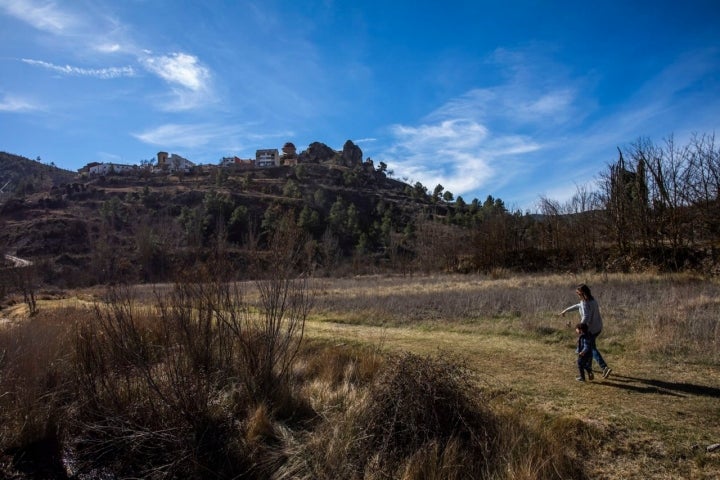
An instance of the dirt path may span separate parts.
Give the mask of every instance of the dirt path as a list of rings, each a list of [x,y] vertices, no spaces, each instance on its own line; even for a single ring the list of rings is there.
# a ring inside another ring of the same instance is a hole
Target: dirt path
[[[5,255],[5,259],[12,263],[13,263],[14,267],[18,268],[21,267],[26,267],[32,265],[31,261],[10,255]]]
[[[312,321],[307,324],[308,336],[339,342],[366,343],[378,345],[385,349],[410,351],[420,354],[450,353],[461,355],[476,369],[489,389],[511,392],[506,400],[522,408],[528,408],[555,416],[567,416],[586,419],[600,430],[603,438],[612,438],[613,442],[602,447],[593,460],[596,478],[676,478],[679,463],[686,478],[720,478],[720,469],[715,476],[697,476],[697,465],[703,455],[720,457],[720,453],[704,454],[706,445],[720,442],[720,368],[664,362],[633,356],[618,358],[606,354],[606,359],[614,371],[608,379],[602,379],[597,371],[595,381],[583,384],[576,381],[573,345],[546,344],[536,338],[517,336],[431,331],[413,328],[388,328]]]

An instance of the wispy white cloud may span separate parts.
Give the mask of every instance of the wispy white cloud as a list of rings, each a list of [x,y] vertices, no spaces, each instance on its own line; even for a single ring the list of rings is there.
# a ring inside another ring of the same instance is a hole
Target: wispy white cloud
[[[438,124],[424,125],[414,127],[395,125],[393,131],[402,144],[423,150],[430,148],[445,147],[451,144],[457,149],[463,150],[470,148],[475,148],[489,135],[486,127],[470,120],[458,119],[443,120]]]
[[[102,44],[95,45],[94,48],[97,51],[103,53],[113,53],[120,52],[123,50],[120,44],[116,43],[100,43]]]
[[[204,146],[215,141],[226,141],[228,137],[231,137],[238,134],[241,129],[235,126],[226,126],[211,124],[167,124],[138,133],[134,133],[133,136],[145,143],[166,148],[196,148]]]
[[[135,71],[131,66],[117,67],[111,67],[96,69],[90,69],[68,65],[58,65],[40,60],[28,59],[22,59],[23,63],[44,68],[67,75],[76,76],[93,77],[103,79],[111,79],[121,77],[128,77],[135,76]]]
[[[150,56],[142,60],[143,65],[151,72],[173,85],[178,85],[182,87],[196,92],[207,89],[207,83],[210,78],[210,70],[201,64],[196,56],[180,52],[162,56]]]
[[[395,159],[392,163],[395,172],[413,181],[419,181],[431,188],[438,184],[444,185],[446,189],[459,193],[472,188],[475,181],[481,182],[492,174],[492,170],[488,163],[481,157],[470,155],[468,151],[476,150],[487,135],[487,128],[474,122],[453,120],[449,120],[440,123],[415,127],[396,125],[392,128],[397,143],[391,148],[390,153]],[[457,175],[460,164],[472,171],[474,179],[470,179],[470,175]]]
[[[76,28],[83,23],[81,18],[66,11],[58,7],[54,1],[11,0],[0,0],[0,8],[10,15],[30,25],[39,30],[60,34],[72,29]]]
[[[127,27],[109,14],[99,14],[97,10],[90,9],[73,11],[69,5],[53,1],[29,0],[0,0],[0,10],[38,29],[55,35],[64,48],[81,49],[86,53],[85,58],[95,55],[124,55],[132,57],[137,64],[119,67],[85,68],[72,65],[63,65],[35,59],[23,59],[24,62],[66,75],[107,79],[136,76],[143,70],[163,80],[169,87],[169,91],[163,94],[155,94],[157,109],[169,111],[183,111],[207,105],[214,100],[211,69],[202,63],[196,55],[183,52],[156,55],[146,48],[140,48]],[[154,96],[148,91],[149,97]]]
[[[546,134],[550,124],[556,128],[555,135],[562,135],[562,126],[577,108],[577,89],[565,79],[539,82],[526,68],[515,68],[514,63],[506,69],[512,73],[505,83],[490,87],[474,88],[455,98],[450,99],[438,108],[428,114],[420,125],[395,125],[390,128],[392,138],[387,157],[382,159],[400,176],[419,181],[430,188],[439,183],[456,195],[473,194],[483,188],[500,188],[526,172],[531,161],[544,149],[548,148],[555,138]],[[517,61],[519,57],[506,54],[503,58]]]
[[[212,77],[210,69],[202,64],[196,56],[181,52],[168,55],[153,56],[151,53],[139,59],[146,70],[164,80],[170,85],[173,98],[169,101],[161,100],[158,104],[162,110],[177,111],[187,110],[205,106],[214,100],[214,96],[211,83]]]
[[[597,172],[588,160],[575,154],[586,147],[585,139],[578,131],[587,129],[587,122],[598,109],[590,87],[594,80],[585,73],[575,74],[551,59],[552,46],[532,45],[518,50],[498,49],[485,59],[485,66],[499,78],[495,84],[477,86],[456,97],[449,99],[414,125],[396,125],[390,128],[391,138],[386,158],[381,158],[402,178],[417,180],[430,188],[439,183],[456,195],[473,196],[511,194],[509,201],[520,200],[524,208],[533,205],[539,193],[548,190],[567,192],[563,185],[573,186],[580,171],[584,170],[586,180]],[[580,167],[562,168],[566,156],[573,156],[580,161]],[[588,158],[597,160],[596,150]],[[531,192],[521,190],[531,188]]]
[[[40,108],[36,105],[22,98],[10,95],[6,95],[0,99],[0,112],[13,112],[18,113],[39,110]]]
[[[563,123],[577,108],[575,105],[577,94],[576,90],[565,86],[561,86],[545,90],[531,83],[527,84],[516,82],[489,88],[482,88],[472,89],[459,97],[451,100],[427,116],[429,119],[458,118],[472,118],[485,121],[503,121],[510,122],[516,126],[537,124],[546,125],[549,121],[553,124]]]

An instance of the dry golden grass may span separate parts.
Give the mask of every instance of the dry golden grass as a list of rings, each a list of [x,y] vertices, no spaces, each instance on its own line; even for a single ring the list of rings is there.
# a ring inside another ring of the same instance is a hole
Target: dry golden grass
[[[613,479],[677,478],[720,479],[720,453],[705,453],[705,445],[720,442],[720,284],[690,275],[578,275],[514,276],[497,271],[490,276],[365,277],[315,280],[315,310],[306,327],[305,349],[292,369],[297,398],[305,398],[321,420],[313,433],[293,432],[262,403],[243,413],[243,445],[267,472],[279,467],[274,478],[310,478],[304,465],[324,460],[324,478],[362,478],[362,472],[354,471],[341,452],[360,451],[363,439],[357,435],[369,397],[366,389],[383,369],[383,352],[411,353],[422,358],[461,357],[473,373],[471,380],[478,386],[504,433],[494,455],[504,455],[505,471],[492,479],[568,478],[551,470],[560,466],[566,476],[573,471],[566,462],[577,462],[588,478]],[[606,325],[598,346],[614,371],[610,378],[581,384],[575,381],[574,333],[565,323],[578,321],[573,314],[560,319],[556,313],[575,301],[574,286],[582,281],[589,284],[600,303]],[[403,461],[392,478],[465,478],[458,465],[468,460],[456,438],[443,443],[430,441]],[[88,305],[103,292],[85,291],[40,300],[38,321],[57,306],[65,311],[89,312]],[[15,305],[0,312],[14,324],[22,319],[24,305]],[[364,478],[382,478],[369,473],[378,459],[368,458]],[[151,304],[153,286],[137,290]],[[56,349],[44,348],[44,355],[63,357]],[[267,446],[267,438],[282,448]]]
[[[449,352],[463,355],[479,375],[484,387],[503,393],[496,400],[533,418],[570,419],[590,427],[601,440],[588,457],[588,470],[592,478],[720,478],[720,454],[705,452],[705,446],[720,441],[720,284],[688,275],[585,275],[527,276],[497,279],[468,276],[361,278],[327,281],[318,300],[316,316],[306,329],[311,337],[362,344],[382,344],[385,349],[443,355]],[[597,344],[614,371],[610,378],[581,383],[575,381],[574,332],[565,327],[566,321],[577,322],[574,314],[561,319],[555,314],[575,301],[573,290],[578,282],[588,282],[601,306],[606,327]]]

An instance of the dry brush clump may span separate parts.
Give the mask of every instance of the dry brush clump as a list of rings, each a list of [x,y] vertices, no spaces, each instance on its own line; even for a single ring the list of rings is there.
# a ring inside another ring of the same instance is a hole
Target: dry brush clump
[[[175,478],[208,464],[218,464],[218,469],[229,468],[213,457],[231,439],[222,409],[213,407],[223,385],[221,378],[228,373],[224,367],[221,347],[217,344],[214,328],[202,331],[207,325],[199,321],[207,312],[199,310],[194,320],[167,315],[167,304],[162,303],[155,312],[136,305],[126,291],[111,291],[105,304],[96,305],[94,321],[79,325],[76,341],[77,403],[72,410],[71,439],[75,469],[81,473],[102,467],[120,476],[138,476],[152,478]]]
[[[442,456],[446,445],[454,446],[453,451],[460,453],[451,455],[452,462],[443,466],[449,467],[458,460],[457,464],[468,478],[480,478],[481,473],[485,471],[493,453],[492,439],[496,437],[498,425],[493,414],[483,406],[480,392],[472,388],[469,371],[457,363],[438,358],[420,357],[410,354],[404,354],[389,360],[387,367],[371,387],[366,405],[360,416],[364,420],[363,429],[368,438],[365,444],[365,453],[371,457],[377,456],[380,471],[390,466],[391,471],[402,465],[406,469],[416,458],[419,451],[433,449]]]
[[[290,368],[299,348],[310,303],[306,282],[297,276],[291,264],[271,269],[273,274],[257,279],[256,288],[260,292],[258,304],[247,303],[238,285],[227,281],[227,270],[201,270],[177,282],[171,290],[157,294],[154,306],[136,301],[134,289],[113,286],[92,309],[70,309],[48,323],[45,311],[0,333],[0,387],[2,407],[1,452],[9,472],[28,459],[36,443],[45,442],[43,461],[60,473],[53,475],[160,478],[233,478],[241,474],[254,478],[265,478],[269,465],[263,458],[282,428],[263,428],[262,417],[300,422],[315,414],[292,386]],[[270,260],[289,261],[294,257],[277,252]],[[43,467],[29,465],[30,472],[37,475]]]
[[[260,422],[258,412],[263,404],[273,416],[301,417],[313,414],[308,405],[293,392],[289,371],[300,344],[309,299],[302,280],[272,277],[257,282],[262,293],[259,305],[248,305],[238,285],[222,281],[222,275],[197,276],[191,281],[179,282],[170,293],[158,297],[156,308],[138,305],[128,290],[118,289],[110,291],[104,304],[96,305],[94,322],[80,325],[75,348],[78,395],[79,402],[74,411],[75,426],[73,448],[76,466],[85,470],[97,468],[97,458],[103,459],[101,465],[122,476],[139,476],[155,478],[182,478],[188,474],[196,478],[232,477],[252,471],[265,447],[257,441]]]
[[[583,459],[568,451],[566,442],[570,439],[580,444],[586,441],[574,432],[564,428],[565,436],[560,441],[532,423],[534,416],[495,410],[491,405],[498,400],[477,387],[476,376],[460,360],[444,357],[422,357],[408,353],[387,356],[370,383],[340,409],[324,411],[323,421],[300,441],[288,446],[288,459],[273,478],[280,479],[447,479],[584,478]]]
[[[58,310],[41,310],[28,320],[0,326],[0,476],[8,469],[33,470],[52,476],[62,471],[60,461],[61,440],[65,407],[72,402],[73,372],[71,366],[71,340],[73,319],[89,313],[70,308],[65,308]]]

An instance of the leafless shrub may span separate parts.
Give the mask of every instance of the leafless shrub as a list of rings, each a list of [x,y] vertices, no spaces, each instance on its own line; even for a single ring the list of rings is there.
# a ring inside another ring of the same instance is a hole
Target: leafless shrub
[[[400,478],[399,473],[432,449],[438,449],[438,456],[454,460],[463,457],[463,478],[478,478],[490,452],[491,440],[498,427],[492,413],[481,406],[477,391],[472,388],[463,368],[454,363],[405,354],[388,359],[366,393],[358,402],[329,418],[329,423],[319,427],[316,433],[302,448],[298,448],[276,478]],[[462,454],[452,453],[461,449]]]
[[[28,314],[32,316],[38,313],[37,300],[38,279],[36,267],[32,265],[18,266],[12,268],[7,268],[3,269],[2,274],[3,279],[0,283],[0,299],[7,293],[15,292],[21,295],[28,310]]]
[[[188,468],[194,456],[202,455],[202,442],[193,443],[193,438],[203,438],[203,431],[207,430],[210,396],[207,377],[194,374],[192,357],[176,341],[178,336],[172,325],[158,320],[156,316],[140,308],[125,289],[109,291],[106,304],[95,306],[95,321],[80,324],[75,346],[79,404],[76,411],[73,429],[77,468],[81,471],[97,467],[98,463],[121,475],[139,475],[158,478],[172,478]]]
[[[71,400],[72,373],[66,347],[73,317],[82,313],[70,308],[57,311],[40,312],[30,320],[0,327],[0,452],[12,455],[14,462],[32,462],[24,466],[31,471],[42,469],[54,471],[60,468],[59,462],[60,436],[62,432],[64,412]]]
[[[200,281],[196,283],[179,283],[171,293],[158,299],[157,310],[140,309],[126,291],[113,291],[108,297],[108,304],[96,306],[96,322],[80,326],[76,349],[80,396],[84,401],[78,408],[75,431],[78,439],[74,444],[79,470],[96,468],[98,459],[118,475],[136,475],[152,478],[184,478],[188,475],[198,478],[232,477],[248,470],[249,452],[243,439],[243,428],[238,428],[255,399],[241,386],[253,383],[242,377],[248,374],[247,366],[241,364],[239,336],[251,336],[251,332],[233,330],[228,327],[246,324],[249,310],[240,300],[239,292],[232,284]]]
[[[401,460],[437,441],[444,445],[451,440],[460,442],[475,461],[464,466],[468,478],[479,475],[491,452],[492,438],[496,435],[497,425],[493,414],[482,406],[479,394],[472,386],[470,372],[454,362],[409,354],[404,354],[390,360],[380,376],[371,387],[368,400],[361,417],[363,421],[363,430],[367,436],[365,455],[380,454],[380,469],[387,465],[398,465]]]
[[[303,249],[307,239],[293,223],[285,219],[280,228],[276,229],[270,237],[268,254],[264,256],[256,255],[256,263],[254,267],[257,289],[259,293],[259,316],[255,318],[248,318],[244,325],[240,325],[233,321],[226,322],[234,332],[240,344],[241,364],[248,366],[249,376],[247,386],[253,394],[270,393],[279,386],[287,385],[291,365],[298,352],[304,334],[305,322],[312,304],[312,298],[307,274],[302,273]],[[243,329],[251,335],[243,335]]]
[[[548,425],[542,423],[541,416],[527,415],[523,412],[491,409],[498,400],[477,388],[475,375],[458,360],[418,356],[406,353],[387,358],[367,389],[342,409],[326,412],[323,423],[307,434],[301,443],[286,442],[287,460],[272,478],[279,479],[384,479],[388,478],[419,479],[527,479],[584,478],[582,452],[587,452],[593,441],[583,424],[570,422]],[[574,452],[567,449],[568,442],[576,443],[581,450]]]
[[[168,294],[158,295],[156,308],[141,307],[136,303],[130,290],[120,287],[110,290],[105,303],[95,306],[95,322],[79,325],[76,347],[78,387],[84,402],[78,410],[77,429],[84,438],[75,443],[79,464],[91,469],[99,456],[119,474],[166,478],[184,478],[190,471],[195,478],[223,476],[232,477],[251,470],[247,463],[255,463],[268,447],[257,440],[272,431],[273,415],[290,415],[308,411],[307,404],[294,396],[289,369],[299,349],[310,304],[307,281],[298,277],[294,267],[300,254],[298,238],[280,229],[271,239],[271,251],[258,260],[257,304],[247,301],[243,289],[248,285],[228,282],[229,270],[221,263],[183,278]],[[257,405],[265,405],[267,410],[258,410]]]

